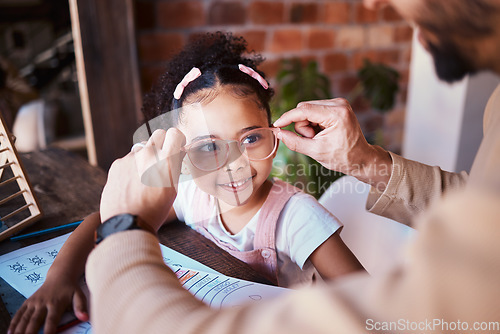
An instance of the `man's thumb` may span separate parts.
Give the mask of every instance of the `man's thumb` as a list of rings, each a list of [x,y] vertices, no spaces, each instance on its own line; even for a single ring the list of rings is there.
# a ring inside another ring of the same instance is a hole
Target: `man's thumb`
[[[306,150],[311,139],[303,137],[300,136],[293,132],[286,130],[281,129],[278,133],[277,137],[291,150],[301,153],[306,154]]]

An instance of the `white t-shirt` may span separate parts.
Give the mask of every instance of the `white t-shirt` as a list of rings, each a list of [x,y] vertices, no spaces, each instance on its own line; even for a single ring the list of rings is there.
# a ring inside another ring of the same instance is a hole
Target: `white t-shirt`
[[[343,225],[313,197],[300,191],[292,196],[286,204],[279,216],[276,228],[276,238],[275,242],[277,254],[278,270],[278,277],[280,286],[289,287],[293,285],[311,282],[313,275],[320,279],[313,265],[308,259],[312,252]],[[209,216],[208,231],[216,238],[232,245],[240,251],[253,251],[253,241],[260,209],[242,230],[234,235],[227,231],[221,221],[217,204]],[[194,222],[193,215],[193,210],[196,206],[194,194],[197,186],[193,180],[181,180],[176,198],[173,205],[178,219],[185,222],[188,226],[193,227]]]

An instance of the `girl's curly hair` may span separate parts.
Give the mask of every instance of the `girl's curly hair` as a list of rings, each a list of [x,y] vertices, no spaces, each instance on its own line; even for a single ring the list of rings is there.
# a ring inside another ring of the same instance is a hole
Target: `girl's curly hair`
[[[195,95],[212,92],[223,86],[230,86],[237,95],[242,96],[255,95],[257,104],[267,112],[270,123],[270,108],[269,103],[274,93],[272,88],[264,89],[257,80],[239,70],[238,63],[255,69],[264,79],[264,73],[257,70],[257,66],[264,60],[262,56],[247,50],[247,43],[243,37],[236,37],[229,33],[216,32],[202,35],[186,45],[183,51],[174,56],[167,64],[165,71],[149,93],[145,95],[142,109],[146,122],[168,111],[181,107],[189,96],[196,96],[198,102],[204,98]],[[188,84],[179,100],[174,99],[173,94],[176,87],[184,77],[193,67],[199,68],[202,73],[200,77]],[[193,102],[191,97],[188,102]]]

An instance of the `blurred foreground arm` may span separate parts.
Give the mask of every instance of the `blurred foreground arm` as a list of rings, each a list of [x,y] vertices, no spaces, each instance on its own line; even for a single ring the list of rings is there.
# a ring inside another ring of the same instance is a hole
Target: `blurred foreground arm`
[[[498,195],[470,192],[438,202],[421,223],[422,228],[409,253],[407,261],[378,279],[362,274],[346,277],[331,284],[293,291],[275,300],[262,302],[239,308],[211,309],[182,288],[176,277],[164,263],[157,239],[150,233],[136,230],[117,233],[107,238],[94,249],[87,263],[87,282],[91,292],[92,326],[96,333],[141,333],[180,332],[188,334],[222,333],[373,333],[381,330],[391,322],[405,326],[398,332],[411,333],[422,333],[421,323],[430,323],[433,327],[425,329],[426,333],[445,333],[443,322],[467,322],[470,330],[475,322],[492,326],[499,325],[500,306],[498,302],[497,283],[500,279],[500,231],[497,220],[500,211]],[[499,327],[491,327],[488,332],[497,332]],[[442,323],[434,325],[436,320]]]

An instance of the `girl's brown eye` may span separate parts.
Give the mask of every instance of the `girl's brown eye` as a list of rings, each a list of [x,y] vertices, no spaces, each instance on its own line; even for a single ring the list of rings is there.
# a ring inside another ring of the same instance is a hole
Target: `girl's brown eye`
[[[263,137],[258,134],[253,134],[244,138],[241,142],[241,143],[245,145],[252,144],[253,144],[259,141],[259,140]]]

